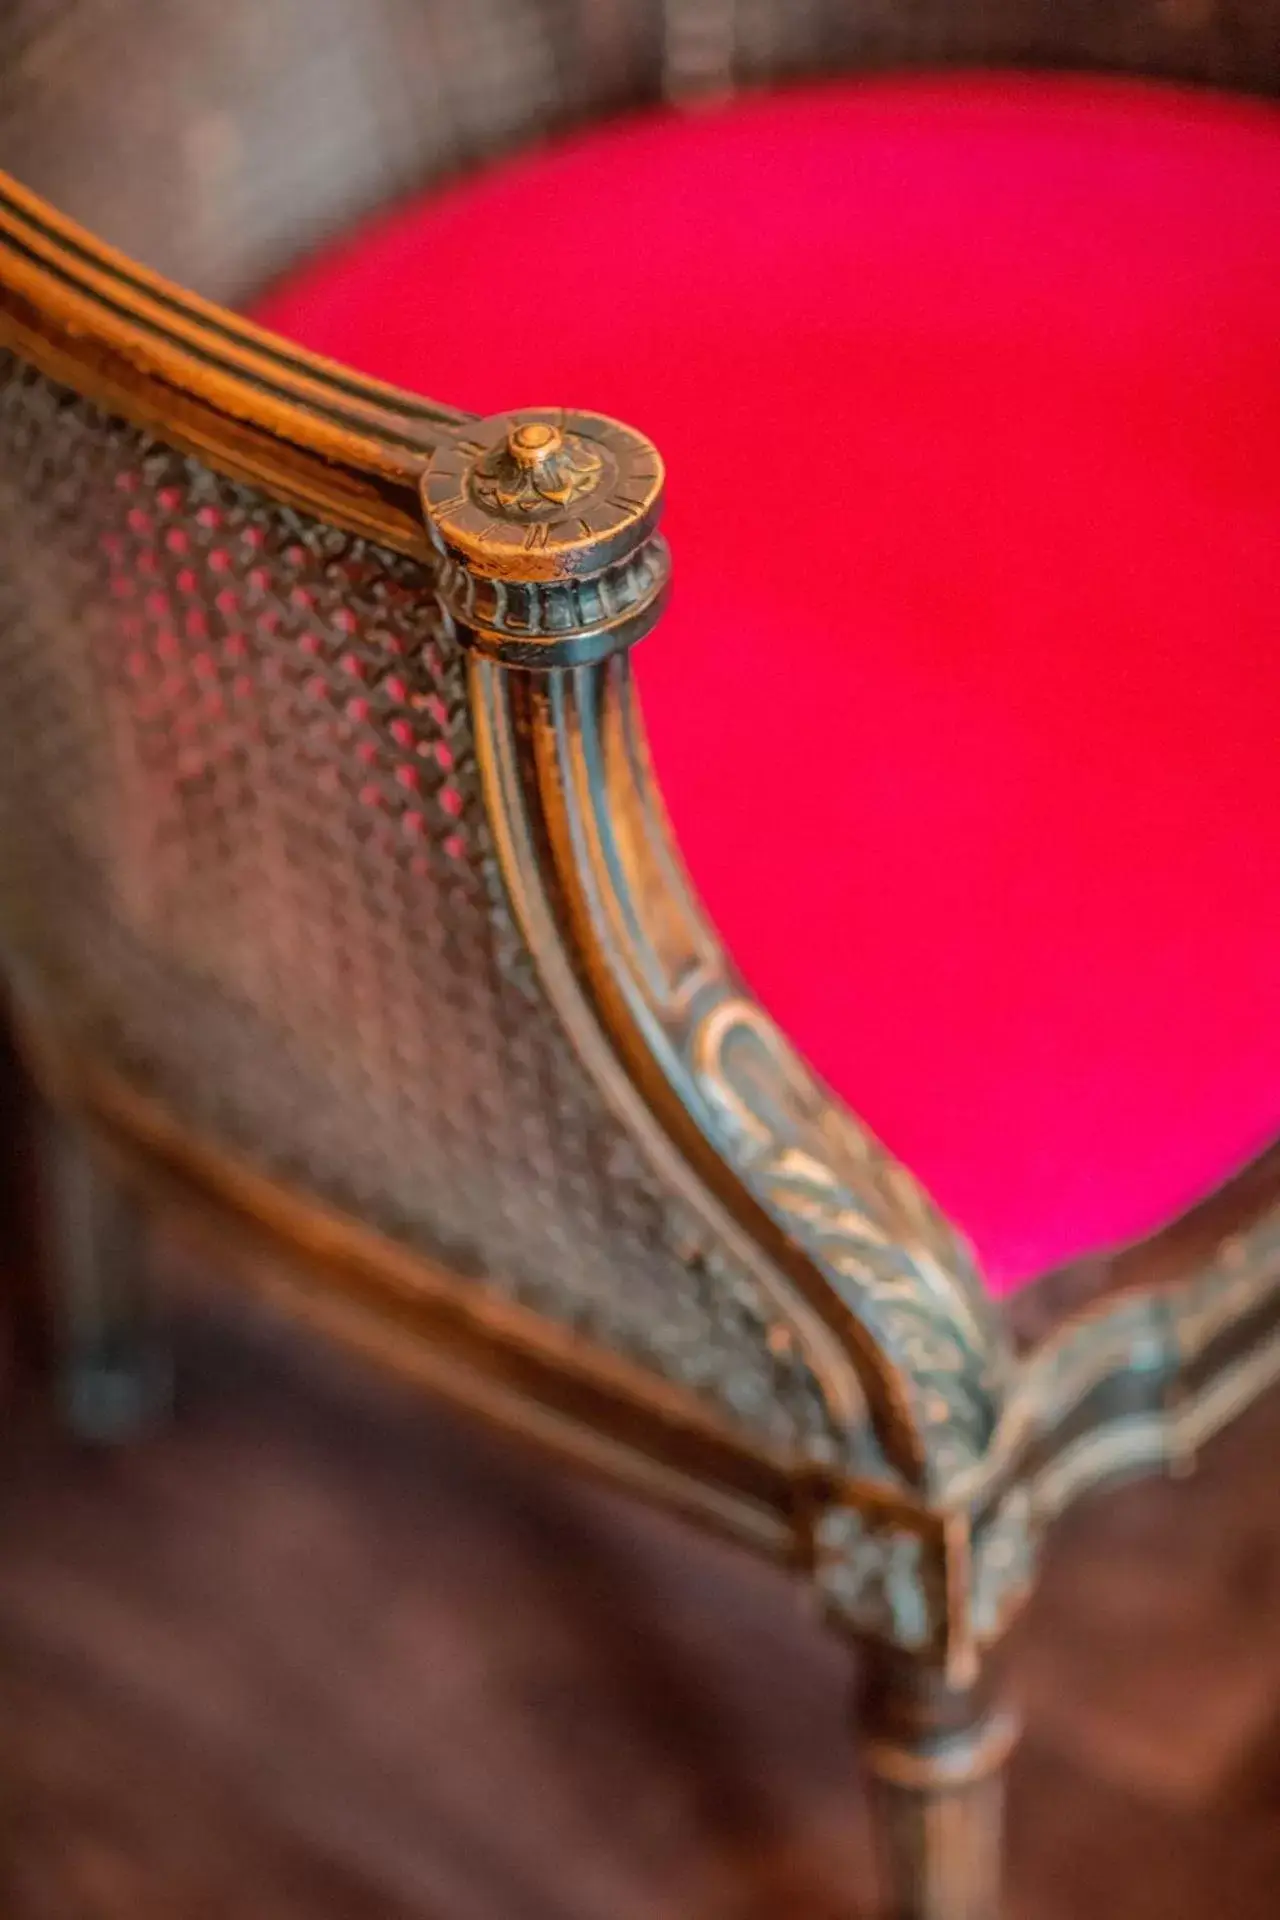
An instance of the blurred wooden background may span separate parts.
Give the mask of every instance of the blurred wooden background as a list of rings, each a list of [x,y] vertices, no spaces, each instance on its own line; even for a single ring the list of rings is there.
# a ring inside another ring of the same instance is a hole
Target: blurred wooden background
[[[172,1429],[112,1456],[84,1454],[57,1433],[23,1366],[10,1393],[0,1476],[0,1911],[6,1920],[847,1920],[865,1912],[870,1879],[855,1747],[845,1730],[850,1668],[779,1575],[475,1430],[244,1306],[197,1290],[180,1321],[181,1408]],[[1012,1920],[1260,1920],[1280,1905],[1280,1395],[1273,1394],[1210,1451],[1194,1480],[1115,1490],[1078,1511],[1062,1529],[1014,1658],[1030,1722],[1012,1782]],[[22,1210],[30,1172],[12,1125],[5,1170],[9,1299],[30,1290]]]

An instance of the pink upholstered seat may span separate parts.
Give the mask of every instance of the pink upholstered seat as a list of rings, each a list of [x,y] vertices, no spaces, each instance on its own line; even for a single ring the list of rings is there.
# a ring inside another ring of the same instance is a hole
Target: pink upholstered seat
[[[635,656],[658,770],[694,878],[750,983],[808,1056],[969,1230],[1001,1288],[1089,1245],[1141,1233],[1201,1195],[1280,1128],[1280,119],[1264,106],[1105,82],[972,77],[821,88],[595,132],[399,210],[280,289],[262,317],[322,351],[481,412],[554,401],[613,412],[647,430],[667,454],[677,589],[670,616]]]

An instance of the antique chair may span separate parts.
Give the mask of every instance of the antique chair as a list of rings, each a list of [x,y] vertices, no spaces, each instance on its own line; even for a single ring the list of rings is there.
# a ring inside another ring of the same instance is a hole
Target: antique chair
[[[484,1415],[786,1562],[871,1656],[862,1725],[884,1820],[886,1897],[898,1916],[989,1920],[997,1905],[1000,1779],[1017,1723],[998,1686],[998,1646],[1033,1580],[1043,1528],[1079,1492],[1121,1472],[1174,1468],[1279,1371],[1280,1157],[1255,1155],[1280,1128],[1279,934],[1264,864],[1280,851],[1274,775],[1280,129],[1258,101],[1280,78],[1280,9],[1266,0],[474,0],[339,0],[314,14],[282,0],[15,0],[0,23],[0,693],[0,901],[14,1015],[55,1124],[69,1412],[87,1434],[126,1432],[154,1388],[140,1237],[154,1207],[211,1217],[244,1271],[320,1326]],[[359,227],[386,200],[563,127],[667,102],[658,110]],[[983,64],[1007,78],[841,86],[723,102],[804,74]],[[671,462],[677,563],[671,611],[655,446],[611,417],[630,390]],[[1039,65],[1213,83],[1216,93],[1014,77]],[[228,300],[405,382],[385,385],[236,317]],[[634,655],[673,829],[657,797],[634,689],[632,648]],[[266,296],[272,278],[345,229],[359,234]],[[978,1258],[912,1174],[965,1223]]]

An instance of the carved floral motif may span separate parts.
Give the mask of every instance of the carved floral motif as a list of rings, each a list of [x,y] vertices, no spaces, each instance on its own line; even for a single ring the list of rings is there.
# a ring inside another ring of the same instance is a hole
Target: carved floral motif
[[[567,432],[548,422],[535,420],[513,425],[505,438],[477,462],[470,477],[471,492],[485,508],[507,516],[526,517],[541,513],[559,513],[596,490],[603,476],[605,463],[601,451],[582,435]]]
[[[833,1612],[854,1631],[917,1653],[932,1645],[941,1631],[945,1602],[940,1564],[930,1565],[922,1535],[851,1507],[838,1507],[823,1514],[818,1531],[817,1585]]]
[[[902,1167],[813,1081],[761,1008],[728,990],[703,1013],[688,1042],[693,1073],[719,1141],[748,1184],[825,1272],[879,1340],[928,1438],[925,1479],[936,1492],[980,1456],[993,1428],[993,1410],[1003,1383],[1004,1339],[964,1244]]]

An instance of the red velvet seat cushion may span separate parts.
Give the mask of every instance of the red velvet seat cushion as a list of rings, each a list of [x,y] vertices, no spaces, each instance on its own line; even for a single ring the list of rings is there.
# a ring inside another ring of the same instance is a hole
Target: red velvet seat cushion
[[[694,879],[750,983],[812,1061],[968,1229],[999,1288],[1091,1245],[1144,1232],[1215,1184],[1280,1128],[1280,122],[1263,106],[1104,81],[967,77],[815,89],[597,131],[401,209],[328,254],[266,303],[262,318],[319,349],[482,413],[552,400],[616,413],[647,430],[667,454],[677,589],[669,618],[635,656],[657,767]]]

